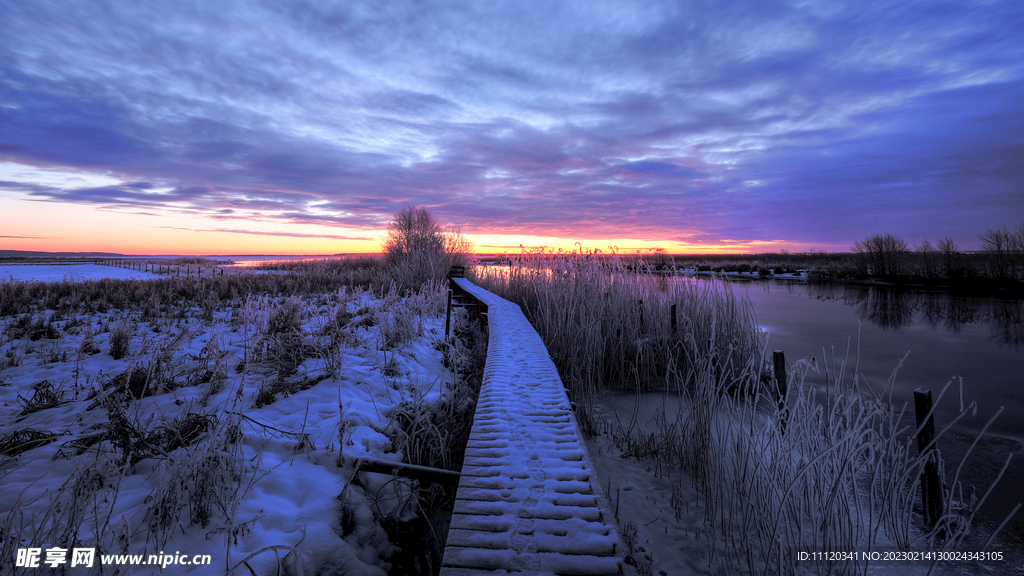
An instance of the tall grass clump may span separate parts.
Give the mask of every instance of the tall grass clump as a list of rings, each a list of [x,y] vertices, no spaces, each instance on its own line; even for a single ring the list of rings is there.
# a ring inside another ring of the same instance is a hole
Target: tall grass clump
[[[676,386],[680,377],[694,384],[694,367],[704,362],[712,366],[716,382],[728,390],[748,388],[758,380],[764,342],[749,305],[737,300],[724,282],[660,278],[630,270],[622,260],[581,255],[557,258],[538,252],[516,257],[509,266],[477,267],[474,279],[483,287],[520,306],[545,343],[561,375],[570,398],[582,410],[584,425],[590,414],[595,394],[609,388],[661,389]],[[671,306],[676,305],[676,328],[671,327]]]
[[[112,358],[117,359],[121,359],[128,355],[131,341],[131,328],[128,322],[122,319],[117,322],[110,330],[110,336],[109,341],[110,347],[109,352]]]

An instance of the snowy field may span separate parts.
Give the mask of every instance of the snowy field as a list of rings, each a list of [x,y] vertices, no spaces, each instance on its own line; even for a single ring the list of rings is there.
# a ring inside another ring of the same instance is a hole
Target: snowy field
[[[362,457],[401,462],[410,443],[399,425],[430,417],[445,400],[459,379],[445,365],[459,365],[466,349],[443,344],[444,302],[440,290],[404,297],[344,291],[312,297],[250,297],[217,304],[157,301],[158,313],[119,309],[79,314],[56,314],[52,310],[0,317],[0,567],[32,564],[70,567],[74,548],[95,549],[93,568],[68,573],[201,574],[316,574],[383,575],[404,553],[383,528],[411,521],[418,513],[418,485],[398,477],[357,471],[353,464]],[[19,279],[141,278],[153,275],[105,266],[3,266],[3,276]],[[17,574],[41,573],[39,569],[18,568]]]
[[[95,264],[0,264],[0,281],[33,281],[46,282],[95,280],[107,278],[122,279],[147,279],[159,277],[153,273]]]

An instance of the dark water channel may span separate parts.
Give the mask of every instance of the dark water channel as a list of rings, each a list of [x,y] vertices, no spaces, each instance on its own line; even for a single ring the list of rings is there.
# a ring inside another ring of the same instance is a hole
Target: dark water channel
[[[1004,410],[969,456],[961,476],[965,487],[974,484],[979,497],[986,491],[1011,453],[1010,467],[979,513],[981,526],[995,527],[1018,502],[1024,502],[1024,300],[961,296],[944,292],[858,286],[822,285],[768,281],[736,281],[731,283],[735,294],[750,300],[759,325],[769,334],[768,350],[784,350],[790,363],[814,356],[820,368],[824,356],[831,365],[834,349],[836,365],[846,356],[849,345],[848,374],[856,364],[858,373],[877,392],[899,365],[892,396],[895,406],[907,405],[906,425],[913,425],[913,389],[920,387],[932,390],[935,397],[949,380],[956,379],[936,408],[936,428],[943,429],[960,411],[960,378],[964,405],[977,402],[977,413],[964,418],[938,443],[946,463],[947,484],[952,478],[958,463],[977,433],[1001,406]],[[1024,547],[1024,509],[1000,533],[1015,547]],[[824,385],[824,371],[809,374],[807,382]]]

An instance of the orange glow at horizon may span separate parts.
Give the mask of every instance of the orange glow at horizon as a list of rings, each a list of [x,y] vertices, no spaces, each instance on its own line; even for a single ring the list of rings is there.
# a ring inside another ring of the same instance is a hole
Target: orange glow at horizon
[[[4,212],[4,231],[0,238],[0,249],[48,252],[103,252],[133,255],[324,255],[350,253],[380,253],[385,230],[342,230],[323,226],[238,222],[225,225],[203,217],[123,213],[73,205],[31,201],[13,203],[0,197],[0,211]],[[761,242],[688,243],[624,238],[582,239],[519,235],[464,234],[473,244],[473,252],[479,254],[515,254],[543,249],[548,252],[570,253],[574,251],[627,254],[661,251],[667,254],[731,254],[804,250],[785,241]],[[330,236],[353,236],[349,240]]]
[[[301,226],[287,223],[270,225],[262,222],[225,222],[197,216],[171,214],[163,215],[115,211],[77,205],[35,201],[31,199],[0,196],[0,212],[3,216],[0,226],[0,249],[51,252],[106,252],[133,255],[166,255],[171,254],[194,255],[296,255],[379,252],[383,231],[341,229],[322,226]]]
[[[72,204],[39,201],[27,195],[10,193],[0,196],[0,249],[48,252],[103,252],[133,255],[322,255],[357,253],[379,254],[386,230],[365,230],[244,220],[219,220],[199,215],[140,213]],[[465,237],[473,243],[473,252],[479,254],[514,254],[539,250],[567,253],[574,251],[627,254],[661,252],[668,254],[733,254],[789,251],[800,252],[813,248],[782,240],[768,241],[723,240],[717,243],[690,243],[677,241],[627,238],[568,238],[522,234],[466,233]]]

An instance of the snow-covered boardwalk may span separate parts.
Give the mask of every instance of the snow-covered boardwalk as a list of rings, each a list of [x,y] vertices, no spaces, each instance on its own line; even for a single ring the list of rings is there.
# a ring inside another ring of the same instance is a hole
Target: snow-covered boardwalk
[[[612,519],[599,506],[601,494],[559,375],[541,339],[517,306],[461,278],[452,278],[457,285],[487,307],[489,338],[486,366],[443,560],[442,576],[460,576],[472,574],[524,574],[613,575],[622,573],[623,561],[617,554],[621,545]]]

